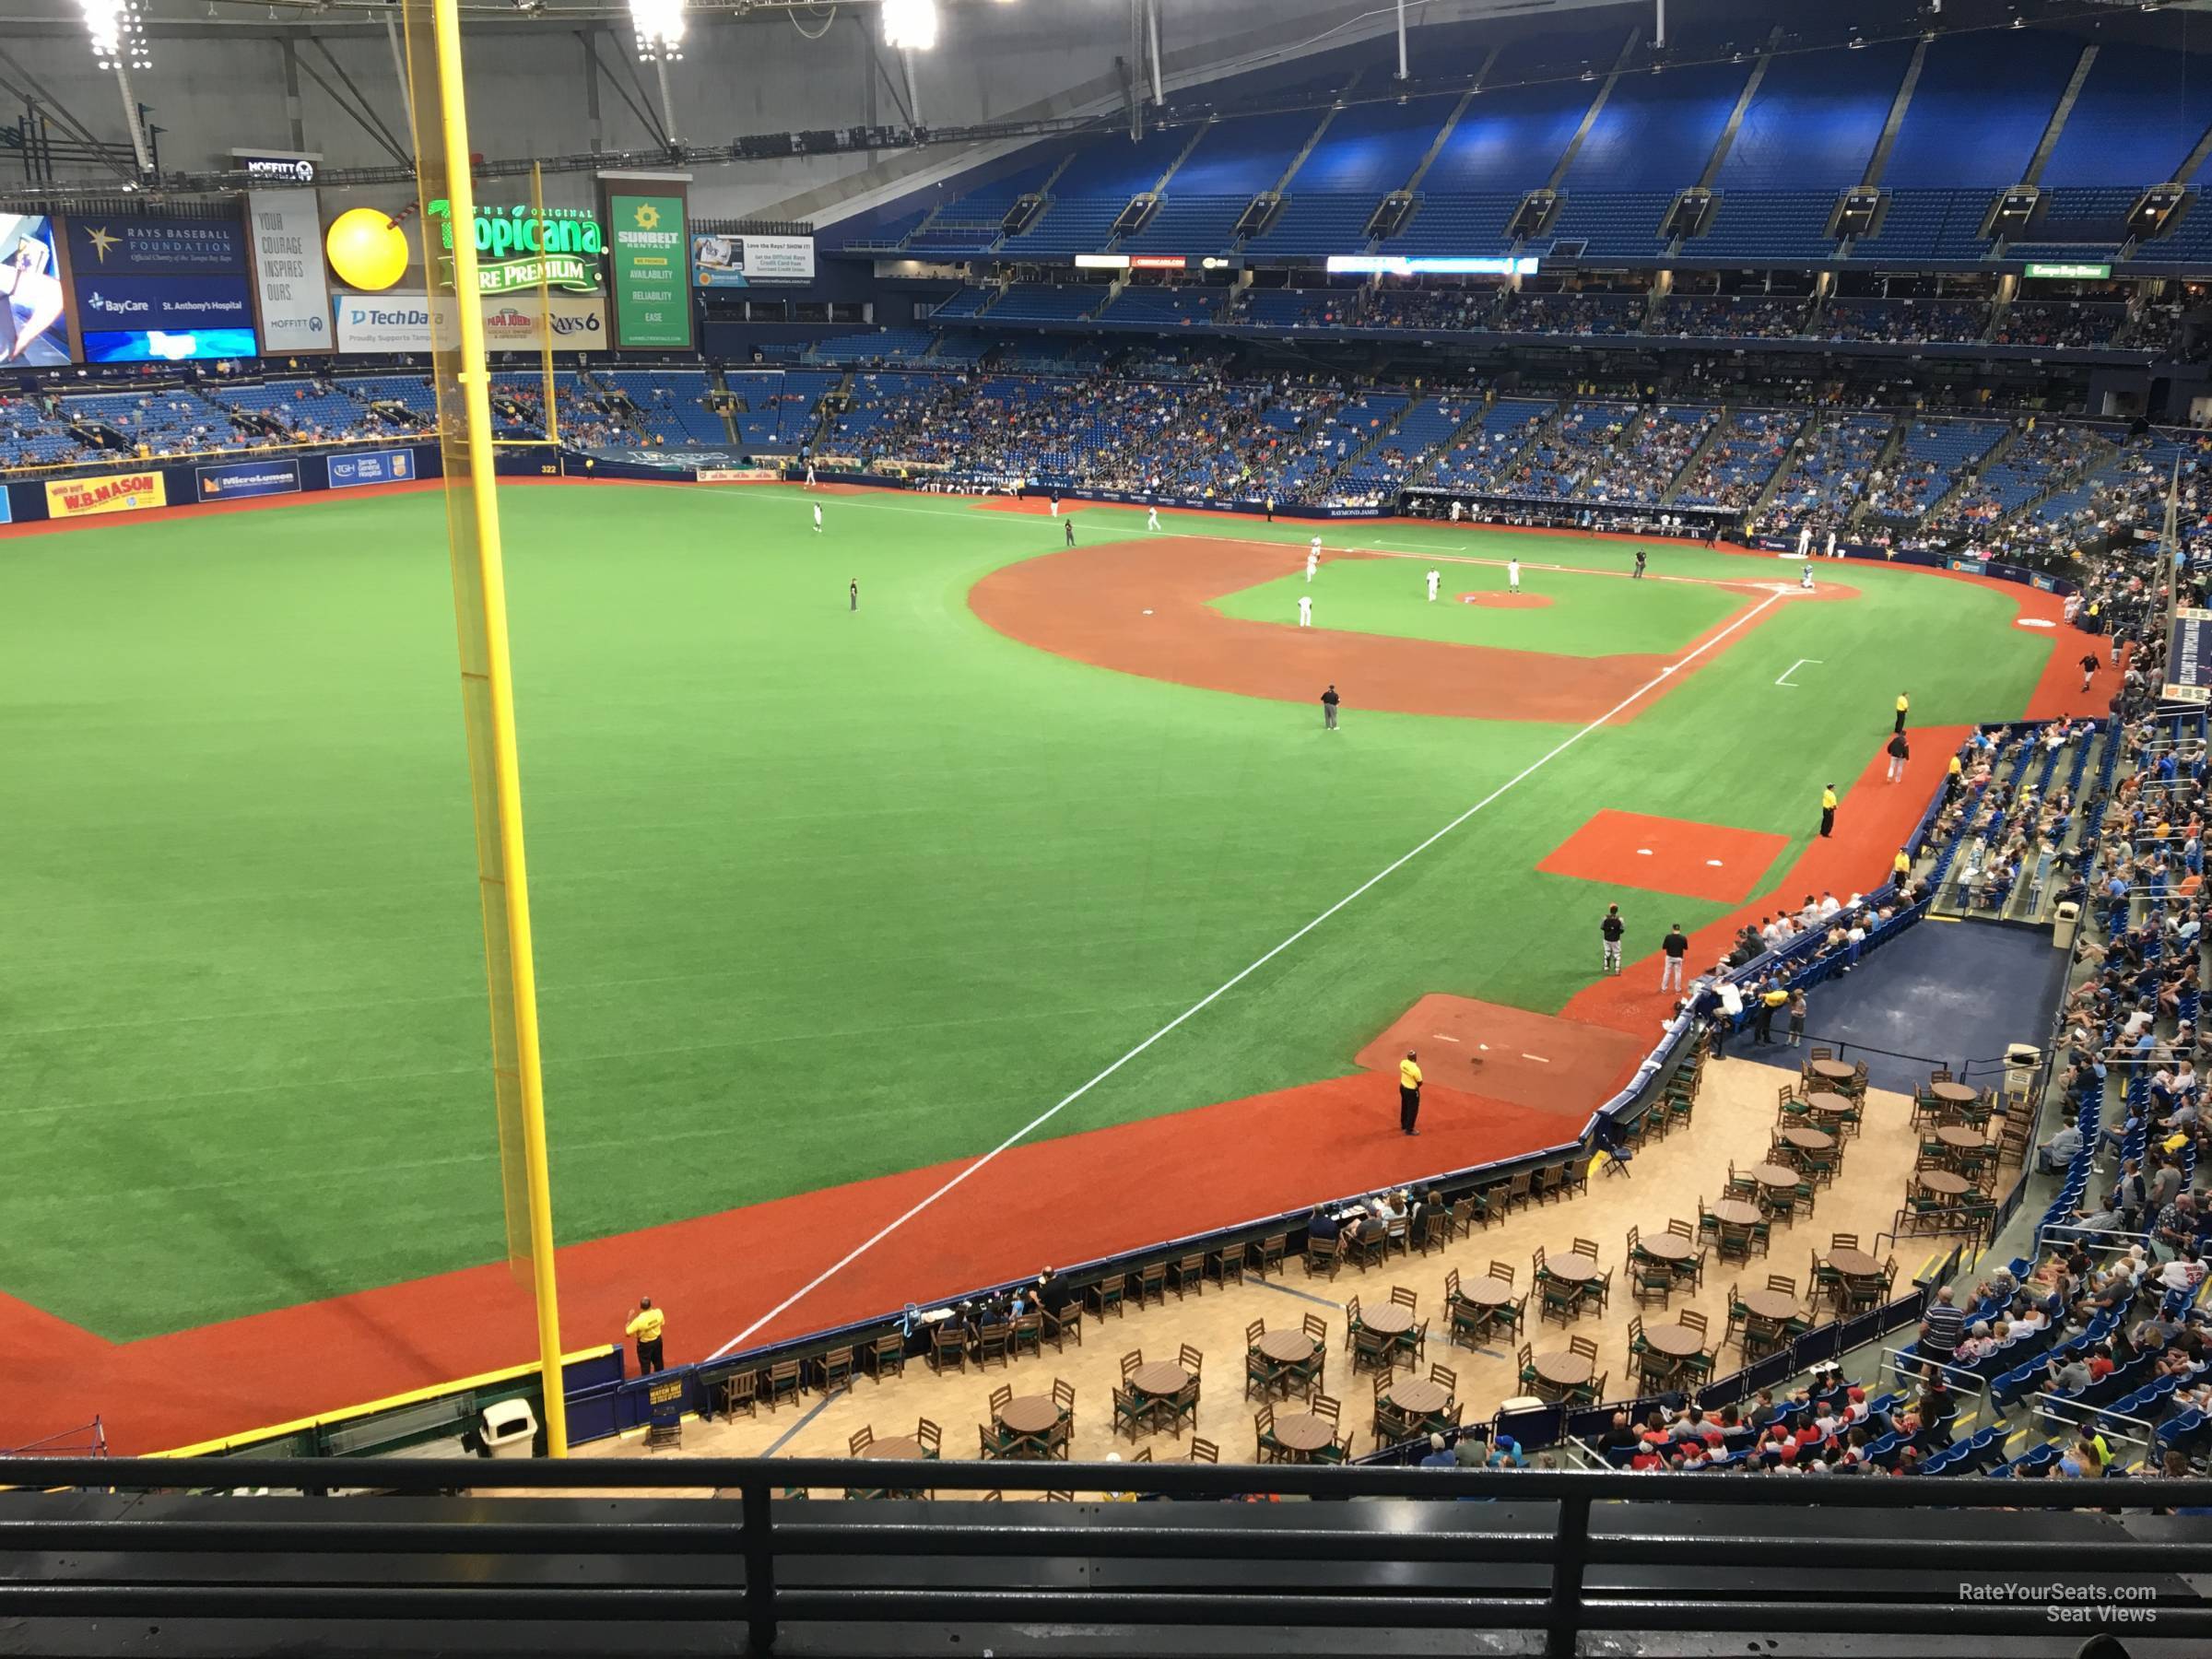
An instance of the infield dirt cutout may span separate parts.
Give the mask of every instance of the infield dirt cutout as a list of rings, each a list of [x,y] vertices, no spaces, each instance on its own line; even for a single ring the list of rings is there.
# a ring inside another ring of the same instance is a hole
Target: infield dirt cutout
[[[1741,606],[1699,639],[1673,653],[1583,657],[1295,626],[1231,618],[1212,608],[1211,601],[1303,569],[1305,548],[1292,545],[1163,535],[1047,553],[993,571],[969,590],[971,611],[998,632],[1043,651],[1119,672],[1214,690],[1297,703],[1316,703],[1325,685],[1337,686],[1347,720],[1363,711],[1585,724],[1607,713],[1677,661],[1688,667],[1619,716],[1632,720],[1722,652],[1700,653],[1700,645],[1735,627],[1768,596],[1747,583]]]
[[[1535,866],[1538,871],[1608,885],[1724,903],[1740,903],[1749,897],[1777,855],[1790,843],[1785,836],[1604,808],[1591,818]]]
[[[1554,601],[1548,594],[1476,591],[1463,593],[1455,596],[1460,603],[1490,608],[1519,609],[1545,608],[1553,605]]]

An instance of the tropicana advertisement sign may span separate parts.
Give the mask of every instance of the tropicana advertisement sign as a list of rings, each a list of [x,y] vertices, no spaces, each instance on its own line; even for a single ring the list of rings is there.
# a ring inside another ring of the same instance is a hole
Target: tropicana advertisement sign
[[[497,295],[537,288],[542,280],[547,287],[583,292],[597,292],[603,285],[604,233],[595,217],[587,209],[548,207],[535,212],[527,203],[502,208],[477,206],[474,226],[479,294]],[[453,248],[451,203],[441,198],[427,205],[426,216],[438,223],[441,244],[449,253]]]

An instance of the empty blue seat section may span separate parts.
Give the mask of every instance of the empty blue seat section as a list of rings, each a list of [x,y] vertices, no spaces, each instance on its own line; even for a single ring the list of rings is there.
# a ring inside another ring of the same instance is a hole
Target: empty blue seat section
[[[863,213],[838,224],[833,229],[824,233],[841,248],[854,245],[896,246],[926,218],[927,208],[895,202]]]
[[[1357,253],[1366,246],[1365,229],[1381,196],[1364,193],[1294,193],[1288,196],[1272,226],[1263,236],[1247,240],[1244,250],[1247,253],[1319,255]]]
[[[1077,198],[1112,198],[1117,213],[1133,195],[1151,190],[1194,135],[1188,126],[1156,128],[1134,143],[1124,134],[1097,139],[1081,147],[1052,186],[1051,194],[1060,203]]]
[[[2112,42],[2102,45],[2038,182],[2047,186],[2144,185],[2170,180],[2212,120],[2212,76],[2200,58],[2191,53]]]
[[[1784,256],[1829,257],[1835,244],[1827,232],[1837,205],[1837,194],[1744,191],[1729,191],[1721,195],[1705,234],[1684,241],[1682,253],[1688,258]]]
[[[1857,241],[1852,253],[1854,260],[1969,260],[1981,258],[1988,249],[1979,233],[1992,200],[1989,191],[1893,191],[1877,237]]]
[[[1424,195],[1470,194],[1510,190],[1524,193],[1546,185],[1588,108],[1594,88],[1582,82],[1509,88],[1493,94],[1478,94],[1465,109],[1420,183]]]
[[[1002,252],[1010,256],[1103,252],[1112,236],[1112,226],[1128,202],[1125,196],[1059,198],[1050,203],[1024,234],[1005,240]]]
[[[1404,187],[1458,100],[1450,97],[1430,97],[1399,104],[1389,101],[1353,105],[1338,112],[1288,186],[1290,194],[1355,193],[1368,194],[1370,207],[1383,195]]]
[[[2146,241],[2138,247],[2130,265],[2158,265],[2163,263],[2212,260],[2212,197],[2200,194],[2186,210],[2179,225],[2166,237]]]
[[[1009,288],[989,314],[995,320],[1030,322],[1072,322],[1079,319],[1106,299],[1108,289],[1104,285],[1016,284]]]
[[[1209,127],[1169,182],[1171,195],[1240,195],[1245,198],[1273,189],[1321,120],[1320,112],[1300,111],[1288,113],[1218,121]]]
[[[947,197],[926,225],[909,237],[907,245],[909,252],[971,253],[988,251],[997,240],[1004,218],[1020,197],[1041,190],[1065,152],[1056,145],[1044,152],[1030,151],[1031,159],[1011,171]]]
[[[1720,191],[1841,191],[1862,182],[1912,54],[1911,45],[1900,41],[1847,54],[1830,52],[1772,57],[1739,126],[1713,186]]]
[[[1114,246],[1122,252],[1183,253],[1200,256],[1226,252],[1233,241],[1236,224],[1252,198],[1244,194],[1185,196],[1179,193],[1164,198],[1147,224],[1137,234],[1122,238]]]
[[[1524,198],[1521,193],[1436,195],[1423,186],[1417,213],[1403,233],[1382,242],[1382,253],[1403,255],[1482,255],[1504,253],[1510,245],[1509,229],[1513,214]]]
[[[1620,76],[1563,180],[1563,188],[1618,192],[1676,190],[1698,183],[1750,71],[1750,64],[1722,64],[1676,69],[1662,75],[1637,73]]]
[[[936,306],[929,314],[939,319],[972,317],[980,314],[995,296],[996,290],[991,288],[964,287]]]
[[[1570,194],[1565,196],[1549,233],[1553,244],[1577,240],[1586,243],[1585,255],[1612,255],[1641,258],[1654,257],[1664,247],[1658,229],[1673,200],[1672,193],[1641,194]]]
[[[2109,258],[2127,238],[2126,215],[2140,194],[2136,186],[2054,191],[2030,236],[2006,243],[2007,257],[2068,259]]]
[[[2079,58],[2080,41],[2028,29],[1941,37],[1929,43],[1921,74],[1880,182],[1890,188],[1959,186],[2000,187],[2019,182]]]
[[[1125,324],[1155,324],[1173,327],[1207,324],[1218,318],[1229,297],[1226,287],[1176,287],[1131,285],[1100,313],[1100,319]]]

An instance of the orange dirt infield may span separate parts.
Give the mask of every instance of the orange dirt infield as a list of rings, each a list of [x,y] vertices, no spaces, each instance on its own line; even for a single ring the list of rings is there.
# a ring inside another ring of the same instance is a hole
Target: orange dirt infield
[[[1536,594],[1521,594],[1488,592],[1466,592],[1455,596],[1460,603],[1493,608],[1513,608],[1529,609],[1548,607],[1555,603],[1551,596]]]
[[[1605,884],[1726,903],[1740,902],[1748,897],[1788,841],[1782,835],[1605,809],[1592,817],[1535,866],[1538,871]]]
[[[1210,600],[1303,569],[1305,550],[1296,546],[1162,536],[1045,554],[994,571],[970,590],[969,606],[979,618],[1002,634],[1050,653],[1124,673],[1252,697],[1310,704],[1333,681],[1344,694],[1346,710],[1581,724],[1597,720],[1648,686],[1652,694],[1620,716],[1631,720],[1688,676],[1652,687],[1671,658],[1646,654],[1585,658],[1256,622],[1229,618],[1211,608]],[[1719,653],[1689,654],[1736,626],[1763,601],[1747,595],[1744,606],[1681,654],[1693,670]]]
[[[1566,1136],[1578,1133],[1589,1115],[1631,1075],[1660,1034],[1656,1018],[1648,1037],[1455,995],[1434,994],[1424,996],[1357,1055],[1359,1065],[1394,1077],[1402,1055],[1414,1049],[1424,1075],[1424,1093],[1430,1086],[1559,1115]]]

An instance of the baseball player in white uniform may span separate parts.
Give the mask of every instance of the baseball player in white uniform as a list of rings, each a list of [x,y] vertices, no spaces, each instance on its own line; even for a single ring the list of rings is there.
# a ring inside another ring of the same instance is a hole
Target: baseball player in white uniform
[[[1303,628],[1310,628],[1312,624],[1312,601],[1311,595],[1300,595],[1298,602],[1299,617],[1299,627]]]
[[[1809,523],[1801,523],[1797,541],[1797,552],[1801,559],[1807,557],[1810,549],[1811,532]]]
[[[822,510],[818,502],[812,507],[813,530],[817,533],[820,533],[823,527],[823,520]]]
[[[1160,524],[1157,506],[1148,508],[1147,525],[1148,531],[1157,531],[1160,529]]]
[[[1313,580],[1317,567],[1318,552],[1318,540],[1309,552],[1305,567],[1305,578],[1309,583]]]
[[[1437,600],[1441,578],[1441,572],[1432,569],[1425,575],[1428,602],[1433,603]]]
[[[1509,593],[1519,594],[1520,568],[1517,559],[1508,559],[1508,572]]]

